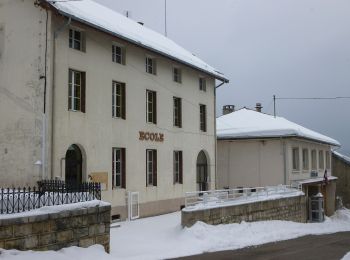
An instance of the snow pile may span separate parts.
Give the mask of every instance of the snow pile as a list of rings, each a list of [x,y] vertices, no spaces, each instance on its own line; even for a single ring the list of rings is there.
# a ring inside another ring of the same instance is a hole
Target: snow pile
[[[205,252],[238,249],[249,246],[254,246],[276,241],[291,239],[311,234],[316,235],[332,233],[343,231],[350,231],[350,210],[344,209],[336,212],[334,216],[326,219],[324,223],[298,223],[287,221],[266,221],[236,224],[231,224],[212,226],[202,222],[198,222],[190,228],[181,229],[180,220],[181,217],[179,212],[151,218],[141,219],[131,222],[123,222],[120,228],[111,229],[111,253],[114,257],[124,259],[158,259],[171,258],[189,255],[200,254]]]
[[[350,260],[350,252],[346,254],[341,260]]]
[[[29,260],[33,259],[38,260],[48,260],[46,259],[55,260],[69,260],[73,259],[78,260],[97,260],[95,259],[104,260],[111,260],[115,258],[106,253],[101,245],[95,245],[88,248],[73,247],[62,249],[58,251],[46,251],[40,252],[30,251],[4,250],[0,249],[0,259],[13,260]]]
[[[219,192],[208,192],[207,194],[203,194],[203,196],[197,196],[195,202],[190,196],[191,202],[189,203],[186,202],[187,207],[183,210],[188,211],[193,211],[211,208],[225,207],[245,204],[257,202],[261,201],[274,200],[299,196],[304,195],[304,193],[297,189],[281,186],[282,187],[276,186],[274,187],[266,187],[260,190],[259,191],[257,187],[257,191],[248,193],[247,194],[246,189],[244,193],[237,193],[238,189],[232,190],[236,193],[231,194],[229,189],[228,191],[223,190]]]
[[[228,139],[232,138],[236,139],[253,138],[286,137],[298,137],[305,138],[329,144],[335,146],[340,146],[339,142],[331,138],[306,128],[290,121],[282,117],[277,117],[244,108],[239,110],[217,118],[217,133],[218,139]]]
[[[35,215],[43,215],[62,212],[65,211],[79,209],[89,208],[99,206],[107,206],[111,204],[109,203],[98,200],[93,200],[91,201],[81,202],[68,204],[52,206],[46,206],[36,209],[30,211],[11,214],[6,214],[0,215],[0,219],[10,219],[20,217],[27,217]]]
[[[71,17],[76,20],[101,30],[101,29],[111,34],[146,48],[151,49],[164,55],[169,56],[191,66],[206,72],[216,77],[216,78],[225,80],[224,75],[191,53],[168,38],[159,33],[156,32],[110,9],[91,0],[69,1],[57,1],[49,0],[48,2],[61,13],[66,16]]]

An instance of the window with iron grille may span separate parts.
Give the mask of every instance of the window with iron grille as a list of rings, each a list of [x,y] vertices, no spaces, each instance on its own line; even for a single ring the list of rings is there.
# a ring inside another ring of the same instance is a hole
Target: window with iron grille
[[[200,77],[199,80],[199,90],[204,91],[206,91],[206,79],[202,77]]]
[[[155,91],[147,90],[146,93],[146,122],[156,124],[157,122],[157,106],[156,93]]]
[[[125,57],[126,53],[125,51],[125,47],[122,46],[114,43],[113,45],[112,43],[112,61],[120,64],[125,65]]]
[[[120,118],[124,119],[126,118],[125,114],[126,110],[126,106],[125,101],[126,101],[125,94],[125,84],[123,83],[113,81],[112,86],[112,116],[115,118]]]
[[[113,148],[112,157],[112,185],[114,189],[117,188],[126,188],[126,175],[125,168],[126,170],[125,163],[125,148]]]
[[[200,130],[204,132],[206,132],[207,127],[206,124],[206,105],[200,104]]]
[[[76,70],[69,69],[69,86],[68,91],[69,89],[68,98],[68,109],[71,111],[78,111],[85,112],[85,72],[76,71]]]
[[[156,59],[150,57],[146,57],[146,64],[145,62],[146,68],[146,72],[150,74],[156,75]]]
[[[146,150],[146,186],[157,186],[157,150]]]
[[[85,51],[85,33],[81,31],[73,29],[69,29],[69,47],[73,49],[81,51]]]
[[[177,183],[182,184],[183,182],[183,162],[182,151],[174,151],[173,156],[173,160],[174,166],[173,164],[174,172],[174,183]]]
[[[182,99],[177,97],[173,97],[173,122],[174,126],[182,128]]]
[[[178,82],[176,83],[181,83],[182,81],[182,74],[181,69],[174,67],[173,70],[173,81]]]

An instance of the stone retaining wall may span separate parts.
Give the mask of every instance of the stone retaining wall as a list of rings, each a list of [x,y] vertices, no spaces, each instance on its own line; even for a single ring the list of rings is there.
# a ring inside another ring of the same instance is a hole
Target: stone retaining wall
[[[109,252],[111,214],[111,205],[98,205],[85,208],[73,209],[65,210],[58,213],[53,213],[10,218],[6,219],[0,219],[0,248],[8,249],[29,250],[58,250],[62,248],[72,246],[87,247],[96,244],[102,244],[107,252]]]
[[[183,209],[181,221],[183,227],[190,227],[198,221],[201,221],[211,225],[234,223],[238,223],[242,221],[250,222],[254,221],[271,220],[286,220],[305,223],[307,221],[306,204],[306,197],[303,195],[298,196],[273,200],[255,202],[251,203],[213,208],[202,209],[198,210]]]

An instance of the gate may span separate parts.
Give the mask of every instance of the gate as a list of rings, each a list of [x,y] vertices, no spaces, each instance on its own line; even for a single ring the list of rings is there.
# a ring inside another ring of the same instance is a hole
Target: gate
[[[139,192],[130,192],[129,190],[128,195],[128,216],[129,220],[133,220],[139,218]]]

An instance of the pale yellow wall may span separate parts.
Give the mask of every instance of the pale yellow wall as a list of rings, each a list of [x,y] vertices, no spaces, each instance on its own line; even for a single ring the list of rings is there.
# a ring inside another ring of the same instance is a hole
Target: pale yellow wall
[[[34,0],[0,0],[0,6],[0,186],[11,186],[34,185],[42,173],[40,166],[33,165],[36,161],[41,160],[43,104],[44,90],[44,80],[39,77],[44,75],[46,11],[34,6]],[[50,31],[50,25],[47,30]]]
[[[125,191],[140,191],[140,202],[145,202],[184,197],[184,192],[196,190],[196,161],[198,153],[203,149],[208,153],[210,162],[211,187],[214,188],[215,179],[214,94],[214,79],[208,79],[206,92],[199,91],[198,77],[203,74],[132,45],[120,42],[126,46],[126,66],[113,63],[111,57],[111,45],[116,39],[108,35],[91,30],[85,27],[79,27],[86,31],[86,52],[82,52],[68,48],[68,28],[64,29],[56,39],[55,87],[54,116],[55,129],[54,133],[53,176],[64,176],[64,160],[61,167],[60,159],[65,157],[65,153],[71,144],[78,144],[84,149],[86,156],[86,173],[97,172],[108,172],[111,188],[112,154],[112,147],[126,147],[126,189],[110,190],[103,193],[104,199],[112,202],[112,206],[125,205]],[[86,113],[68,111],[68,68],[86,72]],[[112,119],[111,108],[112,79],[126,84],[126,120]],[[158,187],[146,187],[146,149],[158,149]],[[146,89],[157,91],[157,125],[146,123],[145,111],[146,103]],[[173,185],[173,150],[183,150],[183,166],[184,184]],[[182,97],[182,122],[183,128],[179,129],[173,126],[173,96]],[[157,143],[138,140],[140,130],[144,131],[164,133],[165,139],[164,143]],[[145,54],[152,54],[157,60],[157,76],[145,73]],[[199,130],[199,103],[207,105],[207,132],[202,134]],[[182,70],[182,85],[172,81],[172,69],[174,65],[180,66]],[[63,21],[57,21],[55,25],[60,26]]]
[[[249,187],[273,185],[284,184],[290,184],[296,180],[310,179],[311,165],[311,149],[317,149],[317,167],[318,165],[318,150],[330,151],[330,146],[301,139],[287,138],[289,139],[242,140],[218,140],[218,151],[217,158],[218,162],[217,169],[218,188],[228,187],[233,188],[242,186]],[[309,152],[309,170],[292,171],[292,147],[299,147],[300,157],[300,165],[302,168],[302,149],[307,148]],[[319,177],[323,177],[324,169],[318,169]],[[328,168],[328,175],[331,175],[331,170]]]
[[[227,187],[231,188],[242,187],[253,187],[282,184],[284,183],[283,166],[283,141],[277,140],[268,140],[264,141],[256,140],[242,140],[230,141],[218,140],[218,167],[218,174],[217,176],[219,188]]]

